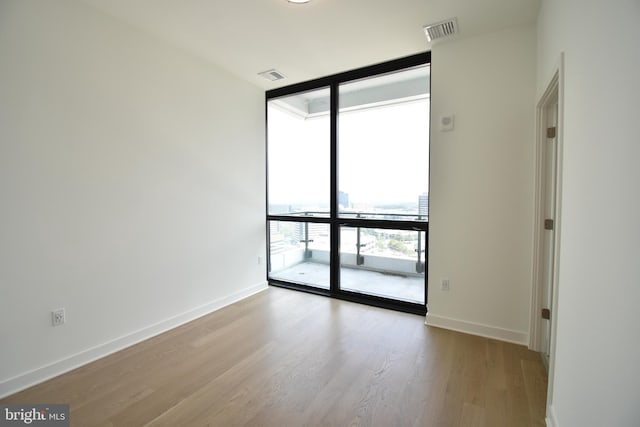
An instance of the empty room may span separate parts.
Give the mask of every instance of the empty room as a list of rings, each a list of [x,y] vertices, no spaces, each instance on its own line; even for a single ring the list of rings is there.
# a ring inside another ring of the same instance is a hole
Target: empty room
[[[636,0],[244,0],[0,0],[0,425],[125,426],[467,426],[631,427],[640,425],[640,310],[640,191],[640,128],[640,3]]]

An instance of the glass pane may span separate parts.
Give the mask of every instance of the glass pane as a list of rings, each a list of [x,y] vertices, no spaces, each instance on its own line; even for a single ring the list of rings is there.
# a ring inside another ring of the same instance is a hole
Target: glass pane
[[[359,227],[349,227],[343,226],[340,230],[340,288],[344,290],[417,303],[424,304],[425,300],[425,241],[426,235],[425,231],[379,229]]]
[[[270,262],[269,267],[269,279],[276,279],[326,289],[330,288],[330,224],[288,221],[269,221]]]
[[[271,100],[267,103],[268,137],[268,206],[269,214],[315,216],[329,216],[330,202],[330,141],[329,88],[317,90]]]
[[[429,151],[430,67],[427,65],[339,85],[339,121],[338,148],[339,216],[346,217],[380,218],[402,220],[427,220],[429,163]]]

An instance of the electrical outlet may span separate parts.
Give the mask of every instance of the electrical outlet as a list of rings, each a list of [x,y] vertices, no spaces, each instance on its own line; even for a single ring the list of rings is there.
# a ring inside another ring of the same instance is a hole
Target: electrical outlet
[[[65,322],[65,310],[64,308],[52,311],[52,326],[59,326],[64,324]]]
[[[441,290],[444,291],[449,291],[450,287],[450,282],[448,278],[443,278],[441,281]]]

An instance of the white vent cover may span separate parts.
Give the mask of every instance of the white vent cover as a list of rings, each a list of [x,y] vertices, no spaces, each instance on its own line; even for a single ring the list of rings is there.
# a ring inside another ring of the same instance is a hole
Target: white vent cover
[[[275,70],[276,69],[273,69],[269,70],[258,73],[260,76],[270,81],[275,81],[280,80],[285,78],[285,76],[281,73]]]
[[[457,18],[453,18],[444,21],[429,25],[423,27],[425,33],[428,41],[431,42],[437,39],[448,37],[455,35],[458,31]]]

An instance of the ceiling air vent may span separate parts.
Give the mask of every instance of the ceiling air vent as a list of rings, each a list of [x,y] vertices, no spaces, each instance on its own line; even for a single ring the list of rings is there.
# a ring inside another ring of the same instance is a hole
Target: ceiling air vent
[[[431,42],[437,39],[448,37],[455,35],[458,31],[457,18],[453,18],[435,24],[429,25],[423,27],[425,33],[428,41]]]
[[[284,75],[274,69],[270,69],[272,70],[269,70],[258,73],[260,76],[270,81],[275,81],[284,79],[285,77]]]

